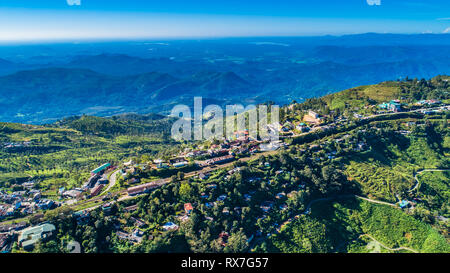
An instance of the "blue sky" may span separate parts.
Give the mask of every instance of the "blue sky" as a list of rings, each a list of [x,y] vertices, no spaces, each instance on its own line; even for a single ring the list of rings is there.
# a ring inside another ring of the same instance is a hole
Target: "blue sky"
[[[162,1],[146,0],[81,0],[81,5],[69,5],[70,0],[0,0],[0,41],[14,41],[98,39],[168,38],[205,37],[325,35],[330,34],[334,35],[373,32],[386,33],[437,33],[450,32],[450,0],[380,0],[382,5],[369,5],[367,0],[246,0],[166,0]]]

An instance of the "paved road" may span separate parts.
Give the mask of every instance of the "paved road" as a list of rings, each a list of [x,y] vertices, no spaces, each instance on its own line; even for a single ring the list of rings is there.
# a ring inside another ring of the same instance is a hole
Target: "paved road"
[[[185,174],[185,178],[191,177],[197,175],[201,172],[208,172],[232,166],[236,161],[228,163],[222,165],[211,167],[207,167],[200,169],[202,170],[195,171]],[[256,154],[255,156],[240,159],[237,161],[248,161],[257,158],[261,156],[267,156],[279,152],[278,151],[273,151]],[[75,204],[69,205],[69,207],[74,207],[82,205],[86,203],[93,202],[97,202],[102,200],[103,196],[97,196],[97,197],[79,202]],[[110,178],[110,183],[106,191],[108,191],[115,185],[116,181],[115,177],[115,173],[113,173]],[[400,114],[408,112],[400,112],[398,113],[390,113],[370,116],[365,118],[366,119],[382,116],[387,116]],[[388,203],[380,201],[369,199],[364,199],[364,200],[375,203],[388,205],[395,206],[395,205]],[[426,108],[414,110],[409,112],[418,112],[424,110],[430,110],[444,108],[442,107],[438,107],[436,108]],[[112,194],[113,196],[125,194],[127,191],[127,189],[123,189]],[[118,201],[121,201],[129,199],[134,197],[127,196],[123,196],[118,199]],[[21,219],[15,219],[15,221],[25,220],[31,216],[27,216]],[[170,178],[166,178],[164,184],[168,183],[172,180]],[[300,135],[294,135],[289,137],[293,138]],[[301,134],[302,135],[309,134],[312,132]],[[92,207],[95,208],[100,205],[96,205]],[[363,198],[365,197],[357,197],[359,198]],[[320,200],[314,200],[317,202]],[[9,220],[4,222],[10,222]]]
[[[364,117],[361,119],[369,119],[382,116],[401,115],[399,114],[409,113],[426,111],[430,111],[444,109],[448,109],[448,105],[446,105],[442,106],[429,108],[422,108],[414,110],[412,110],[404,112],[396,112],[380,114],[371,115],[371,116]]]
[[[113,187],[114,187],[117,181],[117,176],[116,178],[117,174],[121,171],[119,170],[114,171],[110,176],[109,183],[109,184],[105,191],[106,192],[107,192]]]
[[[415,181],[416,179],[416,184],[407,192],[411,192],[415,190],[419,187],[420,183],[419,178],[418,180],[418,175],[419,175],[425,172],[439,172],[450,171],[450,169],[425,169],[423,170],[418,172],[414,177]]]
[[[220,169],[231,167],[235,162],[239,161],[244,162],[264,156],[267,156],[278,153],[278,150],[272,151],[255,154],[255,156],[250,157],[242,158],[236,161],[231,162],[220,165],[210,166],[205,167],[200,170],[195,171],[185,174],[185,178],[187,178],[195,176],[202,172],[206,172],[205,173]],[[389,205],[395,207],[397,205],[381,201],[374,200],[358,196],[355,197],[371,202],[380,204]],[[380,116],[387,116],[400,114],[405,113],[409,113],[407,112],[401,112],[397,113],[391,113],[369,116],[368,119]],[[126,196],[119,197],[118,202],[134,198],[134,196],[130,196],[126,195]],[[125,194],[127,191],[127,189],[123,189],[113,194],[113,196],[117,195]],[[417,112],[427,109],[427,110],[438,109],[443,107],[439,107],[437,108],[427,108],[414,110],[409,112]],[[171,178],[164,179],[160,186],[171,182]],[[111,181],[109,185],[107,189],[108,190],[113,187],[116,182],[114,177],[114,181]],[[102,199],[98,197],[96,198],[87,200],[84,202],[90,202]],[[309,210],[312,204],[311,202],[308,206]],[[114,173],[111,177],[111,180],[113,179]],[[311,133],[311,132],[302,134],[302,135]],[[330,199],[328,198],[324,198],[323,200]],[[317,202],[321,200],[313,200]],[[297,137],[294,135],[290,137]],[[309,211],[307,210],[305,212]]]
[[[373,119],[379,117],[383,117],[399,115],[407,113],[415,113],[425,111],[425,110],[430,111],[443,109],[447,109],[450,107],[449,105],[446,105],[437,107],[429,108],[421,108],[419,109],[402,112],[394,112],[390,113],[376,114],[360,118],[362,119],[360,120],[368,120]],[[318,127],[314,127],[310,132],[307,132],[299,134],[294,134],[290,136],[280,136],[280,138],[294,138],[302,136],[307,135],[323,128],[319,125]],[[339,124],[333,123],[331,123],[326,125],[330,126],[336,126]]]

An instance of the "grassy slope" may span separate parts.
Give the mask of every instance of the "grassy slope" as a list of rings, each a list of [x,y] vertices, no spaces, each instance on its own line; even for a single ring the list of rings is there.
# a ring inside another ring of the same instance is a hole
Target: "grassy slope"
[[[273,236],[268,243],[275,247],[271,250],[290,252],[315,252],[321,249],[308,249],[308,243],[303,239],[292,235],[301,234],[305,227],[314,226],[319,227],[313,234],[321,234],[312,237],[315,243],[338,252],[371,252],[374,244],[371,239],[360,235],[368,234],[389,248],[407,247],[418,252],[450,252],[450,245],[443,236],[426,224],[417,220],[398,209],[383,205],[373,204],[362,200],[349,199],[336,202],[318,202],[312,208],[312,214],[294,222],[286,226],[279,235]],[[393,252],[381,247],[381,252]],[[408,250],[400,250],[397,252],[408,252]]]
[[[328,95],[323,98],[325,102],[329,105],[331,110],[334,110],[338,108],[347,108],[360,107],[367,104],[372,100],[376,102],[381,102],[397,98],[400,93],[399,83],[393,82],[388,82],[369,86],[363,86],[346,90],[333,94]]]
[[[400,143],[394,143],[384,142],[380,139],[373,142],[378,146],[373,147],[371,151],[353,156],[346,164],[346,173],[349,178],[357,182],[361,185],[363,193],[375,198],[390,201],[395,201],[395,194],[403,190],[411,188],[415,183],[414,176],[414,172],[420,169],[434,169],[446,165],[448,159],[446,155],[443,151],[436,148],[434,144],[428,142],[426,134],[417,134],[405,137]]]
[[[418,99],[433,97],[439,94],[446,94],[443,99],[448,99],[448,93],[442,92],[444,88],[444,84],[441,80],[449,80],[450,76],[439,76],[431,79],[431,84],[435,85],[432,87],[427,87],[429,90],[418,90],[417,86],[412,82],[395,82],[391,81],[379,83],[374,85],[362,86],[327,95],[322,98],[330,108],[331,110],[347,108],[361,107],[368,104],[376,104],[396,99],[404,98],[407,102],[413,102]],[[432,91],[440,90],[433,93]],[[427,89],[423,87],[419,88]]]

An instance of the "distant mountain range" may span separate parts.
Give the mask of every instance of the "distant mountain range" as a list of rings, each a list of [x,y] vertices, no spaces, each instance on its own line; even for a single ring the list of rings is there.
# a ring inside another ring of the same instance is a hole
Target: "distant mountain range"
[[[76,45],[54,45],[54,56],[49,53],[50,46],[36,47],[35,54],[26,58],[4,53],[8,50],[0,47],[0,120],[27,123],[47,123],[67,116],[85,114],[104,116],[130,112],[147,113],[152,112],[167,113],[173,105],[180,103],[192,105],[194,96],[203,96],[205,104],[213,103],[221,105],[232,103],[246,104],[273,101],[279,104],[286,104],[293,100],[300,101],[306,98],[324,95],[355,86],[371,84],[388,80],[395,80],[407,77],[428,78],[441,74],[450,74],[450,35],[393,35],[368,34],[339,37],[291,38],[267,39],[268,43],[251,40],[224,40],[220,41],[172,42],[162,45],[140,43],[139,45],[95,45],[96,50],[81,49],[70,54],[62,54],[64,47],[73,49]],[[145,53],[144,48],[154,54]],[[28,47],[26,52],[34,52]],[[46,52],[44,57],[38,53]]]
[[[141,111],[149,111],[163,103],[193,103],[189,101],[183,101],[188,96],[202,96],[211,98],[228,96],[232,97],[249,95],[250,84],[233,73],[200,73],[186,79],[178,79],[164,73],[153,72],[130,76],[112,76],[98,73],[91,70],[58,68],[47,68],[35,70],[18,72],[8,76],[0,77],[1,94],[0,103],[2,109],[2,120],[18,120],[30,117],[35,121],[41,120],[45,122],[52,120],[46,117],[61,117],[82,114],[110,115],[124,112]]]

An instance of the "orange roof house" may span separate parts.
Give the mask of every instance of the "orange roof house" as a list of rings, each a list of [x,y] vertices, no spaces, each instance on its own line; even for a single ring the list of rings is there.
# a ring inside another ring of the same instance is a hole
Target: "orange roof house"
[[[193,207],[191,203],[185,203],[184,206],[185,211],[188,215],[193,209]]]

